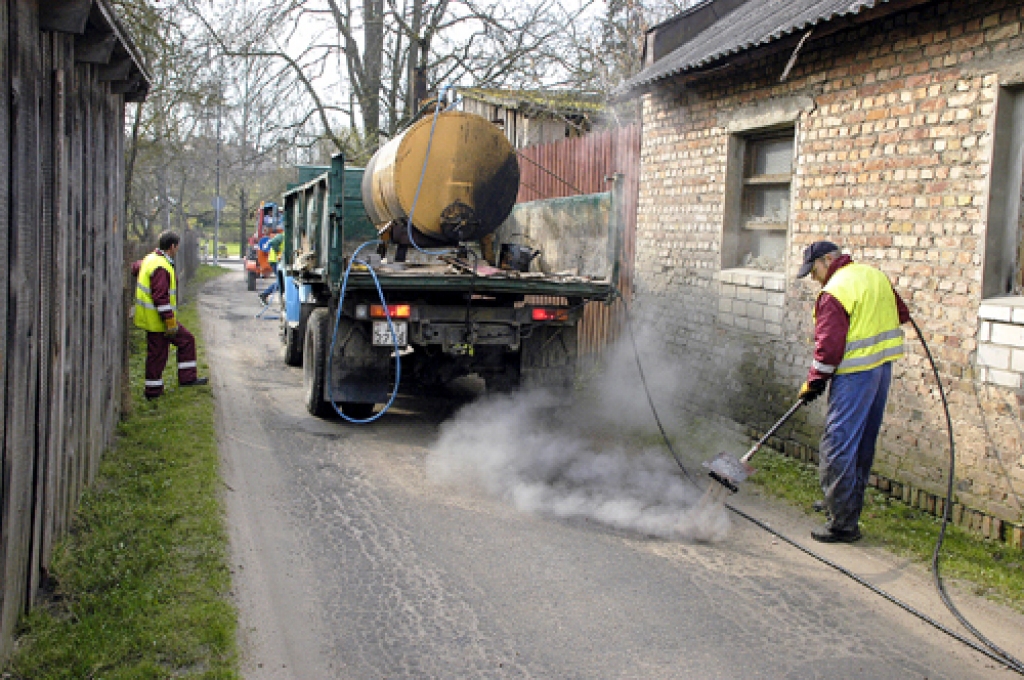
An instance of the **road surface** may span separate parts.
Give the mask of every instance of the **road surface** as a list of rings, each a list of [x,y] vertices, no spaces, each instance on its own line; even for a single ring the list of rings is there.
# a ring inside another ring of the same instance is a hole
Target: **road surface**
[[[280,362],[276,320],[254,317],[261,307],[237,271],[209,283],[199,297],[216,402],[244,675],[248,680],[346,678],[580,678],[1009,678],[1015,675],[745,521],[733,519],[725,540],[711,543],[663,538],[579,517],[570,512],[523,512],[522,491],[438,483],[428,470],[449,447],[468,456],[510,446],[504,426],[463,431],[451,426],[471,397],[457,394],[435,399],[403,399],[380,421],[362,427],[306,415],[301,394],[302,371]],[[893,559],[868,540],[855,546],[811,546],[952,627],[922,568]],[[1008,650],[1024,655],[1024,619],[988,603],[956,594],[965,613]],[[812,523],[806,516],[758,497],[748,484],[734,502],[804,543]],[[539,445],[532,432],[511,432],[511,445],[529,456]],[[744,441],[729,444],[742,452]]]

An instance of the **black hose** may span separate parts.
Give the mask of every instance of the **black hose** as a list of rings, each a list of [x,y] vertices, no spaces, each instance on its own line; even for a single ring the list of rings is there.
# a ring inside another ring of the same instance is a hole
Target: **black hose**
[[[949,469],[942,521],[933,553],[931,566],[935,584],[943,603],[956,619],[982,643],[1000,657],[1002,662],[1012,669],[1024,675],[1024,663],[996,645],[967,620],[951,600],[946,590],[940,571],[940,553],[951,516],[954,492],[955,450],[954,434],[949,406],[936,364],[920,328],[912,317],[910,320],[921,343],[933,372],[939,390],[947,426],[949,445]]]
[[[1024,674],[1024,669],[1015,664],[1013,658],[1006,655],[1001,655],[949,628],[882,589],[838,564],[800,544],[774,529],[769,525],[738,509],[726,503],[726,508],[801,551],[846,576],[908,612],[916,616],[921,620],[996,662],[998,662],[1019,673]]]
[[[656,423],[665,444],[680,469],[686,478],[695,486],[699,487],[691,474],[683,465],[678,455],[672,445],[663,426],[647,385],[646,379],[640,358],[628,311],[627,309],[626,314],[627,326],[632,344],[639,374],[647,399]]]
[[[936,365],[916,323],[911,319],[938,382],[949,433],[950,451],[950,471],[943,520],[933,555],[932,566],[935,582],[941,598],[948,609],[982,644],[975,641],[951,629],[835,562],[797,542],[771,527],[766,523],[724,502],[728,510],[752,523],[811,557],[832,568],[940,631],[996,662],[1019,674],[1024,675],[1024,663],[998,647],[982,634],[959,612],[946,593],[939,571],[939,554],[951,513],[955,454],[951,416]],[[646,381],[634,335],[630,313],[627,308],[625,316],[641,381],[649,404],[665,445],[687,480],[699,490],[704,491],[684,465],[672,446],[655,407]],[[621,292],[616,291],[618,297],[622,298]]]

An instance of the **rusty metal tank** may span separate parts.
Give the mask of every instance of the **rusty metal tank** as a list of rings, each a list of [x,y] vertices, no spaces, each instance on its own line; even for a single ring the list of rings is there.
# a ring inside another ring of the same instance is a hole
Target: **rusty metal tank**
[[[413,208],[413,226],[433,243],[454,243],[478,239],[495,231],[509,215],[515,203],[519,185],[519,169],[515,152],[501,130],[483,117],[459,111],[446,111],[437,115],[435,125],[433,115],[426,116],[380,148],[367,165],[362,184],[362,195],[365,208],[372,222],[380,227],[394,221],[406,221]],[[400,238],[405,230],[399,226],[392,235]],[[423,180],[418,199],[416,194],[422,174]]]

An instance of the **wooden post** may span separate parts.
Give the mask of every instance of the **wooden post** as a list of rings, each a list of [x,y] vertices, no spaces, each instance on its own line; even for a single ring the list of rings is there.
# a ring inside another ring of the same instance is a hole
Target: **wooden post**
[[[5,154],[5,161],[0,163],[0,319],[8,319],[10,216],[10,167],[6,160],[10,151],[10,96],[0,97],[0,153]],[[7,622],[10,618],[4,613],[8,607],[7,601],[11,590],[7,579],[9,556],[8,537],[11,533],[11,525],[14,519],[8,508],[11,491],[6,471],[9,467],[8,458],[14,455],[9,452],[5,441],[0,441],[0,470],[3,476],[0,480],[0,659],[6,658],[11,648],[10,636],[14,633]],[[8,337],[9,329],[5,323],[0,332],[0,438],[6,430],[6,405],[8,401],[7,377]],[[0,35],[9,37],[9,0],[0,0]],[[7,57],[0,59],[0,86],[9,92],[11,81],[10,65]]]
[[[18,617],[28,600],[31,565],[36,445],[35,440],[38,391],[39,331],[38,325],[39,289],[38,234],[40,223],[38,156],[39,119],[38,115],[39,39],[36,1],[14,0],[10,5],[11,131],[10,178],[12,211],[10,215],[10,259],[7,326],[7,380],[3,493],[6,541],[2,546],[4,586],[0,608],[0,630],[4,631],[0,656],[5,656]]]

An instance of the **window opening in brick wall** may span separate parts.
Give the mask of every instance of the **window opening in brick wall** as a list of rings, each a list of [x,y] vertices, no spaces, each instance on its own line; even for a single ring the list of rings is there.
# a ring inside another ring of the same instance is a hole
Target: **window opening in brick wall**
[[[789,221],[791,183],[793,170],[794,134],[792,128],[787,130],[740,137],[738,141],[742,156],[742,175],[738,193],[738,210],[729,211],[733,217],[724,226],[733,232],[733,238],[727,238],[726,243],[732,242],[730,252],[723,252],[723,265],[727,267],[741,267],[781,273],[784,269]]]
[[[1020,295],[1024,289],[1022,278],[1022,262],[1024,258],[1024,218],[1022,182],[1024,178],[1024,88],[1012,88],[1002,87],[997,102],[988,217],[983,275],[983,298],[990,298],[1005,295]]]

